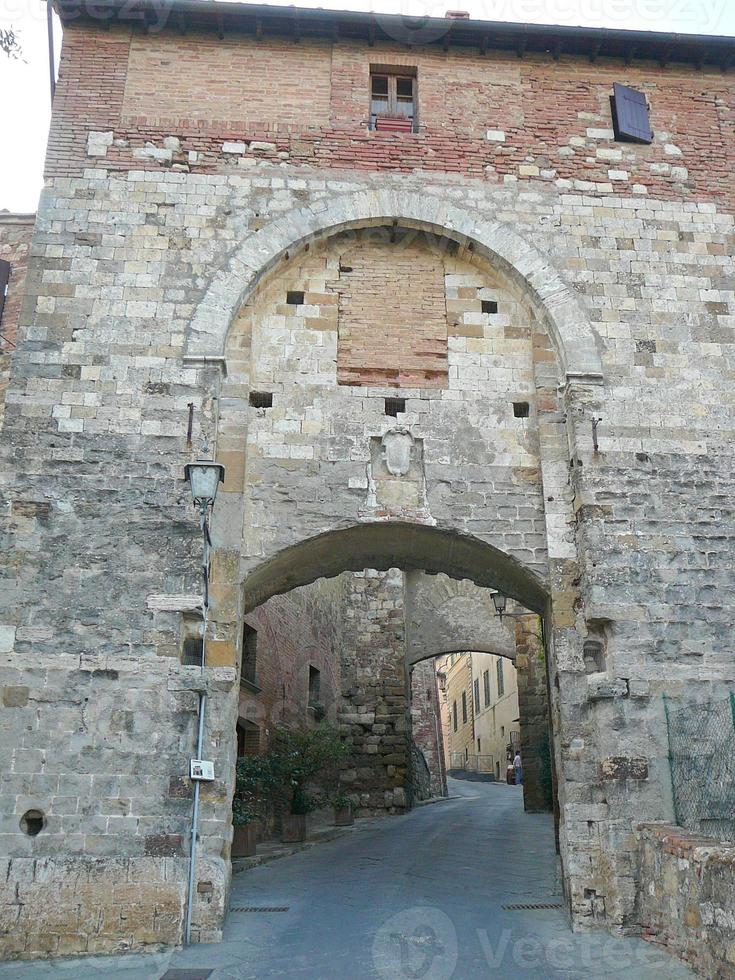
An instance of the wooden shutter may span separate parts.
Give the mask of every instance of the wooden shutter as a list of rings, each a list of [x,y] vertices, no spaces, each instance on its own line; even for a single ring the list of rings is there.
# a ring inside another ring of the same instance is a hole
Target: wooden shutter
[[[4,308],[7,285],[10,277],[11,266],[9,262],[5,260],[0,260],[0,325],[2,321],[3,306]]]
[[[614,83],[613,108],[613,120],[616,139],[632,141],[642,143],[652,143],[653,136],[650,124],[648,106],[645,94],[632,89],[618,83]]]

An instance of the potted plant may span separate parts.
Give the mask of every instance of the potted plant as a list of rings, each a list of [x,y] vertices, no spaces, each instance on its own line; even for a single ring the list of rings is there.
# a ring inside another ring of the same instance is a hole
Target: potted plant
[[[354,819],[353,806],[351,798],[343,793],[339,793],[333,798],[332,802],[334,810],[334,820],[335,826],[349,826],[354,824]]]
[[[232,857],[251,856],[255,854],[259,823],[264,813],[265,802],[272,787],[272,776],[267,759],[262,756],[242,756],[237,759],[235,791],[232,804],[232,819],[234,827],[232,849]]]
[[[273,781],[280,786],[286,810],[282,817],[282,840],[287,843],[304,841],[306,835],[306,814],[318,806],[318,800],[309,789],[310,785],[331,770],[336,774],[336,766],[344,753],[344,747],[337,731],[329,726],[323,725],[315,729],[305,730],[293,730],[282,727],[276,729],[273,740],[273,749],[268,755],[268,762]]]
[[[233,800],[233,838],[231,852],[233,858],[254,856],[256,852],[256,830],[254,820],[254,814],[245,800],[236,796]]]

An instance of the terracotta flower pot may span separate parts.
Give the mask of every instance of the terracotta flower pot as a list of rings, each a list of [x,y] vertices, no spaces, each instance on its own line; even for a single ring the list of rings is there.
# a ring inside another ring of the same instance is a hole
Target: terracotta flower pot
[[[352,806],[345,806],[347,807],[334,808],[334,822],[335,826],[349,826],[354,824],[354,815]]]
[[[282,818],[282,841],[285,843],[293,843],[305,841],[306,836],[306,814],[285,814]]]
[[[256,828],[253,822],[243,825],[235,825],[231,851],[232,858],[253,856],[256,852]]]

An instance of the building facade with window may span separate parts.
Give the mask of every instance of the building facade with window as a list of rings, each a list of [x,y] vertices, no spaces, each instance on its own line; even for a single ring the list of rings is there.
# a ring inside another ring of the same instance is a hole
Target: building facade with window
[[[212,597],[205,677],[209,697],[206,747],[217,780],[203,791],[194,934],[205,941],[220,936],[229,886],[230,811],[238,718],[252,725],[241,699],[269,695],[274,718],[279,687],[262,675],[269,642],[262,607],[292,590],[355,573],[355,598],[342,608],[339,717],[359,763],[347,775],[366,808],[406,808],[408,703],[404,614],[390,569],[420,570],[502,592],[545,619],[536,693],[551,721],[559,846],[566,903],[578,928],[639,929],[637,824],[676,818],[662,696],[720,704],[735,683],[735,584],[732,557],[735,173],[733,40],[603,31],[172,0],[57,0],[65,32],[46,165],[0,438],[1,524],[0,652],[6,673],[2,703],[6,755],[4,901],[15,934],[4,941],[12,956],[142,947],[180,940],[187,872],[192,788],[186,776],[196,726],[197,680],[182,651],[196,647],[201,541],[181,471],[204,444],[227,469],[213,516]],[[305,627],[290,630],[299,667],[290,689],[308,712],[310,668],[318,669],[321,704],[330,692],[326,650]],[[257,632],[254,693],[240,684],[244,625]],[[81,913],[77,932],[52,916],[62,892]],[[472,724],[472,675],[456,701],[458,729]],[[141,886],[127,905],[115,888],[122,870]]]
[[[508,759],[520,743],[520,716],[517,674],[514,664],[506,658],[483,653],[472,653],[473,696],[475,747],[478,757],[478,768],[482,771],[495,773],[496,779],[504,779]]]
[[[436,668],[439,676],[440,706],[442,717],[442,729],[445,734],[445,756],[447,771],[451,776],[452,770],[476,769],[475,729],[473,708],[472,677],[472,653],[456,653],[443,658],[438,658]]]

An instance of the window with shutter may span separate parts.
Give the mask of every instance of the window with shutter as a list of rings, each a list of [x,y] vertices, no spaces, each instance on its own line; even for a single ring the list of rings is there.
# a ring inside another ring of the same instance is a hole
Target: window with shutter
[[[2,317],[7,291],[8,283],[10,276],[11,266],[9,262],[5,260],[0,260],[0,326],[2,323]]]
[[[503,659],[498,659],[496,663],[498,698],[502,697],[504,694],[504,684],[503,663]]]
[[[649,108],[645,94],[615,82],[613,86],[614,93],[611,100],[614,131],[616,140],[629,141],[649,144],[654,140],[649,118]]]

